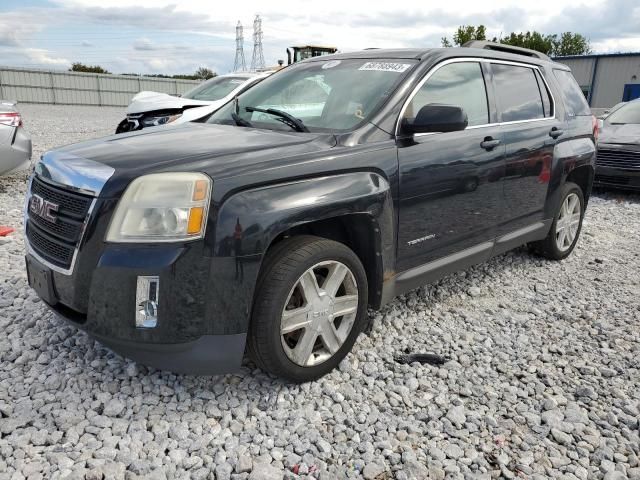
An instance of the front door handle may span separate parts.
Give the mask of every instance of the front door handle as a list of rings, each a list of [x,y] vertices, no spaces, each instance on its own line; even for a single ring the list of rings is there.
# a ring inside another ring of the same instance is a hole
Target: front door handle
[[[563,130],[557,127],[552,127],[549,133],[549,137],[550,136],[554,139],[555,139],[562,135],[564,132]]]
[[[488,136],[484,138],[485,139],[481,142],[480,146],[484,149],[489,151],[498,146],[502,142],[498,139],[494,139],[494,138],[490,136]]]

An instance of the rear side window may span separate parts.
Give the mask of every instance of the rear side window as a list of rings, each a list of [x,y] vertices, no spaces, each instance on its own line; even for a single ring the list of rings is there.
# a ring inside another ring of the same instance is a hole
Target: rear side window
[[[446,65],[436,70],[418,91],[410,102],[405,113],[405,117],[413,118],[423,106],[432,103],[438,103],[458,106],[464,110],[468,117],[468,126],[487,124],[489,120],[489,115],[486,90],[482,71],[479,62],[458,62]]]
[[[539,87],[533,68],[499,64],[492,64],[492,68],[496,87],[496,95],[498,104],[501,111],[501,118],[502,122],[530,120],[544,118],[545,112]]]
[[[571,73],[569,71],[553,69],[553,72],[561,88],[565,105],[570,115],[591,115],[590,108],[581,89]]]

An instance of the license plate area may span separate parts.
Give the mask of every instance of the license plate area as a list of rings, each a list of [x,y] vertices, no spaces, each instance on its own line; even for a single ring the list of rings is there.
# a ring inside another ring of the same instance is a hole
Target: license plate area
[[[26,263],[29,286],[34,289],[41,299],[50,305],[54,305],[58,302],[53,285],[52,273],[50,269],[33,260],[26,256]]]

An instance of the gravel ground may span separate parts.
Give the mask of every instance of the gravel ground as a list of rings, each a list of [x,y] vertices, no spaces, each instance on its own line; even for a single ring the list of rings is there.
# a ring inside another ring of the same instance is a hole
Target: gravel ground
[[[570,258],[560,263],[539,260],[521,249],[401,297],[376,314],[372,334],[362,337],[337,371],[314,383],[293,387],[246,366],[238,374],[215,377],[180,376],[149,369],[117,356],[51,314],[26,286],[21,233],[14,234],[0,245],[0,420],[0,479],[41,478],[203,478],[230,479],[333,478],[400,479],[487,478],[640,479],[640,197],[627,194],[601,194],[592,198],[578,247]],[[34,136],[36,154],[61,144],[111,132],[122,116],[121,109],[21,105],[28,127]],[[0,223],[20,227],[25,176],[0,179]],[[448,360],[441,366],[396,363],[393,356],[406,351],[438,353]]]

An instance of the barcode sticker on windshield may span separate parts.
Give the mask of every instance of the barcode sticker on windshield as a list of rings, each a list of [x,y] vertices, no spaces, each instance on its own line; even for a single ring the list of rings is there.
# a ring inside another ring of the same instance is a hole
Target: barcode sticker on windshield
[[[245,80],[237,79],[233,79],[228,83],[233,84],[241,84],[245,82]]]
[[[412,66],[409,64],[399,63],[383,62],[367,62],[358,69],[364,71],[382,71],[402,73]]]

